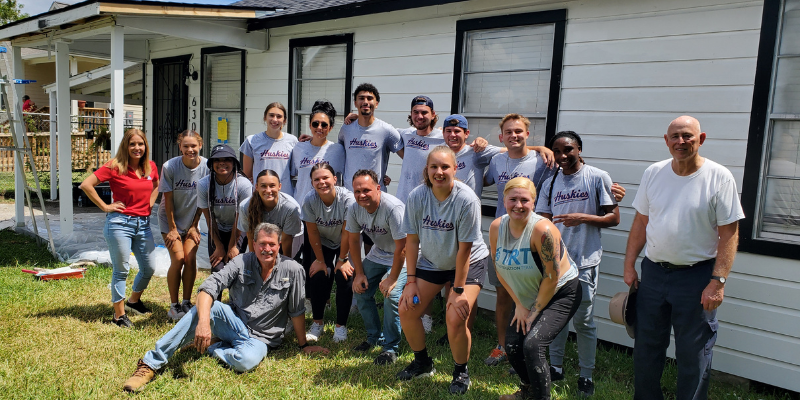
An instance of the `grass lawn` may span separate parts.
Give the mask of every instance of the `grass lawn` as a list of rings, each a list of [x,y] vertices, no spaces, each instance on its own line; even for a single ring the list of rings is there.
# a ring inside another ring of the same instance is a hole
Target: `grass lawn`
[[[173,325],[167,318],[168,296],[165,278],[153,278],[143,299],[154,311],[152,315],[132,318],[136,328],[125,330],[112,325],[109,288],[111,269],[103,267],[90,268],[85,279],[48,282],[40,282],[21,272],[21,268],[61,266],[51,260],[48,253],[28,238],[7,231],[0,231],[0,392],[0,398],[48,399],[95,398],[126,398],[131,396],[121,391],[122,384],[134,370],[136,361]],[[355,354],[349,350],[365,338],[361,317],[353,316],[350,321],[349,340],[339,345],[331,341],[333,325],[327,325],[325,335],[320,344],[331,349],[331,355],[307,357],[299,354],[293,337],[286,341],[283,347],[273,352],[251,373],[237,374],[211,358],[190,350],[178,352],[156,378],[136,397],[144,398],[329,399],[452,399],[447,390],[451,378],[452,362],[449,350],[431,343],[446,331],[438,320],[428,348],[435,360],[437,372],[434,378],[400,384],[393,376],[414,357],[404,341],[401,346],[401,356],[397,364],[385,367],[373,366],[372,361],[378,350],[367,355]],[[479,318],[475,329],[470,370],[473,383],[464,399],[493,399],[516,390],[517,377],[508,375],[508,363],[496,367],[485,367],[482,361],[494,344],[494,326],[489,318]],[[600,346],[597,351],[596,399],[632,399],[633,370],[631,358],[626,352]],[[712,381],[710,399],[792,399],[795,394],[774,390],[756,392]],[[574,342],[570,341],[567,348],[566,380],[553,386],[553,399],[577,399],[577,356]],[[663,381],[668,398],[674,398],[675,367],[669,364]],[[209,274],[201,271],[198,275],[197,285]],[[328,310],[325,321],[332,321],[335,314]]]

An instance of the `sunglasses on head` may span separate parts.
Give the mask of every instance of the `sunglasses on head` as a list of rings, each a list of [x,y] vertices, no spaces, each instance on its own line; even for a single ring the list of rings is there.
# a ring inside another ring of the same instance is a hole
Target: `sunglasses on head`
[[[323,129],[328,128],[329,124],[326,122],[314,121],[310,124],[313,128],[317,128],[321,126]]]

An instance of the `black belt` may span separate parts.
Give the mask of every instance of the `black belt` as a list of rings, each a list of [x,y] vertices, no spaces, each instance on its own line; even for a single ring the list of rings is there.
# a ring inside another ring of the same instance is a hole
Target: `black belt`
[[[710,263],[715,263],[715,258],[705,260],[689,265],[680,265],[674,264],[667,262],[657,262],[650,260],[652,262],[657,265],[661,266],[663,268],[671,270],[678,270],[692,268],[700,265],[704,265]]]

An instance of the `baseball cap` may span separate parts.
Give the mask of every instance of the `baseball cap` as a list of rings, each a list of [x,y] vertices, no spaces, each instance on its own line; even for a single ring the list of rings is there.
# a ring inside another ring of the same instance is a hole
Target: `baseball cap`
[[[449,126],[456,126],[462,128],[466,130],[468,129],[468,124],[467,119],[463,116],[458,114],[454,114],[445,118],[443,125],[443,129]]]
[[[417,105],[423,105],[427,106],[431,108],[431,110],[434,110],[434,107],[432,99],[430,97],[422,95],[420,95],[413,98],[411,104],[411,108],[412,108]]]
[[[209,169],[213,169],[213,159],[221,159],[230,158],[234,160],[236,165],[236,169],[240,169],[239,161],[235,152],[231,147],[226,144],[217,144],[212,148],[210,156],[207,162]]]

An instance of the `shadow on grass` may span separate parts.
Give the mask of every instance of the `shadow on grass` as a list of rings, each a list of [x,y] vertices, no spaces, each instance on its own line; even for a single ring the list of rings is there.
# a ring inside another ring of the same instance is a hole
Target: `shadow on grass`
[[[98,303],[94,304],[75,305],[56,308],[29,315],[30,317],[39,318],[58,318],[62,317],[73,318],[81,321],[94,323],[98,322],[103,323],[112,323],[113,313],[112,308],[109,304],[103,303]],[[166,310],[163,306],[145,301],[145,305],[153,311],[144,319],[137,319],[133,327],[162,326],[167,322],[165,318],[166,314]]]

